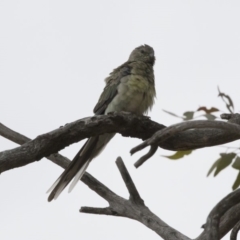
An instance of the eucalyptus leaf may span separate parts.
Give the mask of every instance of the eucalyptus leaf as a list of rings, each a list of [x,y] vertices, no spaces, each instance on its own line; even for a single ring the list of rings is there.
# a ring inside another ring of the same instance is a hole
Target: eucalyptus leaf
[[[182,119],[186,121],[187,120],[192,120],[195,112],[191,111],[186,111],[188,112],[183,113],[184,119]]]
[[[207,118],[209,120],[215,120],[216,118],[217,117],[212,114],[204,114],[203,116]]]
[[[240,170],[235,181],[232,187],[232,190],[234,190],[238,188],[240,184]]]
[[[234,162],[232,166],[234,168],[238,170],[240,170],[240,157],[237,157]]]
[[[185,151],[178,151],[174,154],[169,156],[162,156],[172,160],[177,160],[183,158],[183,157],[192,153],[192,150],[189,150]]]
[[[214,176],[214,177],[218,175],[221,171],[231,164],[233,160],[236,156],[236,154],[234,153],[220,153],[220,158],[217,160],[215,162],[210,169],[207,175],[208,177],[215,169]]]

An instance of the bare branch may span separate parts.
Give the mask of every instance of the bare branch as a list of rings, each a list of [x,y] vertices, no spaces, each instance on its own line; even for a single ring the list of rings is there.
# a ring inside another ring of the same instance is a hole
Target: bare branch
[[[0,153],[0,173],[13,168],[20,167],[33,162],[57,152],[67,146],[73,143],[89,137],[105,133],[109,133],[116,132],[120,133],[124,136],[129,136],[139,138],[144,140],[151,137],[155,133],[160,130],[166,128],[165,126],[152,121],[147,117],[124,113],[112,113],[108,115],[97,116],[81,119],[72,123],[68,124],[58,129],[39,136],[33,140],[26,143],[20,147],[5,151]],[[199,129],[191,130],[181,132],[177,131],[173,131],[170,135],[170,137],[165,135],[166,140],[157,144],[162,148],[175,151],[182,150],[188,150],[217,145],[233,141],[239,139],[239,131],[229,132],[226,129],[206,128]],[[2,128],[5,128],[0,125],[0,134],[5,137],[11,140],[13,139],[6,134],[3,134]],[[226,124],[228,123],[214,121],[212,126],[215,127],[215,124]],[[21,141],[22,136],[16,137],[15,142]],[[168,133],[169,129],[167,129],[165,133]],[[64,162],[67,166],[67,161]]]
[[[81,179],[82,182],[86,184],[89,188],[95,192],[104,199],[109,202],[119,201],[120,199],[118,198],[121,198],[104,185],[88,173],[86,171],[85,173]]]
[[[106,215],[116,216],[120,216],[120,215],[109,207],[103,208],[86,207],[85,207],[81,207],[80,212],[83,213],[93,214]]]
[[[238,135],[238,138],[240,138],[240,126],[234,123],[218,121],[200,120],[197,120],[193,121],[183,122],[181,123],[172,125],[172,126],[165,128],[155,133],[152,137],[135,147],[130,151],[131,155],[147,147],[148,146],[157,145],[157,144],[161,146],[161,143],[164,142],[170,138],[180,133],[188,130],[188,132],[196,131],[196,129],[208,129],[206,128],[213,129],[220,129],[226,132],[230,135]],[[194,140],[197,141],[197,139]]]
[[[217,96],[220,96],[225,104],[226,104],[226,106],[230,113],[233,113],[234,109],[234,105],[232,100],[230,96],[226,94],[221,92],[219,86],[218,89],[219,95]],[[227,98],[227,102],[226,100]]]
[[[85,174],[83,179],[84,183],[88,185],[91,189],[108,201],[110,207],[104,208],[81,207],[80,212],[95,214],[103,214],[116,216],[120,216],[136,220],[140,222],[157,233],[160,236],[164,239],[169,240],[191,240],[181,233],[174,229],[164,222],[147,208],[144,204],[121,158],[118,158],[116,163],[127,188],[131,196],[129,200],[127,200],[119,196],[100,183],[100,182],[88,174]]]
[[[203,236],[199,236],[198,240],[204,239],[209,240],[219,240],[221,235],[220,232],[221,225],[220,224],[221,217],[229,210],[240,203],[240,189],[237,190],[231,193],[221,200],[212,210],[209,215],[207,219],[207,223],[205,224]]]
[[[230,240],[237,240],[237,235],[240,229],[240,221],[238,221],[236,225],[234,227],[232,231],[230,236]]]
[[[228,210],[221,218],[219,228],[220,235],[220,239],[224,237],[231,229],[233,229],[236,224],[239,220],[240,212],[240,203],[239,203]],[[207,240],[207,238],[208,236],[206,231],[205,230],[194,240]],[[206,225],[207,224],[204,224],[204,229]]]
[[[31,139],[12,130],[1,123],[0,124],[0,136],[5,137],[5,138],[18,144],[21,145],[31,140]]]
[[[148,228],[148,224],[152,224],[155,225],[150,228],[157,232],[157,230],[154,230],[159,224],[160,231],[164,231],[166,223],[165,223],[151,212],[146,206],[143,206],[143,209],[135,209],[132,205],[128,205],[130,201],[125,200],[114,193],[101,183],[89,174],[87,173],[83,176],[82,181],[90,187],[94,191],[104,198],[110,203],[119,202],[119,212],[116,212],[111,206],[106,208],[98,208],[82,207],[81,212],[96,214],[100,214],[118,216],[123,216],[118,213],[122,211],[126,213],[129,209],[133,209],[141,215],[139,218]],[[236,224],[239,220],[240,212],[240,202],[238,204],[229,209],[221,218],[219,228],[220,238],[224,237]],[[0,124],[0,135],[7,136],[8,139],[18,143],[30,140],[30,139],[20,134],[15,132]],[[70,160],[63,156],[59,154],[53,154],[47,159],[49,159],[61,167],[66,168],[70,161]],[[176,231],[167,225],[167,229],[176,237],[172,238],[164,238],[167,239],[189,239],[178,232],[175,236]],[[195,240],[207,240],[208,234],[204,229],[203,233]],[[126,216],[135,220],[137,216],[132,215]],[[145,210],[141,213],[140,210]],[[180,234],[180,237],[177,235]],[[3,133],[7,130],[7,132]]]
[[[143,164],[143,163],[149,159],[154,155],[158,148],[158,146],[156,145],[151,145],[149,152],[143,156],[136,162],[135,162],[134,166],[137,168]]]
[[[4,125],[0,123],[0,135],[8,139],[9,140],[21,145],[30,141],[31,141],[31,139],[19,133],[12,130]],[[47,157],[46,158],[60,166],[64,168],[66,168],[68,165],[70,161],[69,159],[65,157],[58,153],[54,153]]]
[[[222,119],[225,119],[229,121],[227,122],[234,123],[240,125],[240,114],[236,113],[234,114],[222,114],[220,115]]]
[[[220,232],[220,238],[223,238],[236,224],[239,220],[240,212],[240,203],[230,209],[223,215],[221,219],[219,228]]]
[[[134,201],[137,204],[144,205],[144,202],[140,196],[138,191],[132,179],[125,166],[121,157],[118,157],[116,161],[117,166],[119,170],[127,188],[130,195],[130,200]]]
[[[82,119],[66,125],[48,133],[43,134],[32,140],[9,129],[2,125],[0,125],[0,134],[8,139],[23,145],[14,149],[5,151],[0,153],[0,173],[13,168],[20,167],[38,160],[44,157],[48,157],[49,155],[57,152],[67,146],[73,143],[89,137],[105,133],[106,132],[120,132],[124,135],[146,139],[148,137],[158,130],[164,128],[165,126],[152,121],[147,117],[124,113],[113,113],[106,116],[96,116]],[[54,156],[50,156],[51,160],[54,161]],[[67,166],[67,161],[64,162]],[[147,127],[148,131],[145,131]]]

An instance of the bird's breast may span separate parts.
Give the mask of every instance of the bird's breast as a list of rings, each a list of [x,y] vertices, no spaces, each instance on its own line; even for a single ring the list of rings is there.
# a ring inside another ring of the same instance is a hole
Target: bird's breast
[[[137,114],[143,114],[143,113],[148,111],[149,108],[151,108],[154,102],[155,92],[154,83],[152,83],[146,78],[140,75],[129,75],[123,78],[122,78],[117,90],[119,90],[117,94],[108,106],[105,112],[107,114],[108,112],[121,111],[131,112]]]

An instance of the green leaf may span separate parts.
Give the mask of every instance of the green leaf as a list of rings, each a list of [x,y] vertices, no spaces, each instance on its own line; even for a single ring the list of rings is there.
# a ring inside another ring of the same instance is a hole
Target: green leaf
[[[232,166],[234,168],[238,170],[240,170],[240,157],[237,157],[234,162]]]
[[[220,158],[216,161],[215,162],[210,169],[207,175],[208,177],[215,169],[214,176],[214,177],[218,174],[224,169],[231,164],[232,160],[235,158],[236,154],[234,153],[220,153]]]
[[[186,120],[184,121],[189,120],[193,119],[194,113],[193,111],[188,111],[184,113],[183,112],[184,119],[182,120]]]
[[[217,117],[211,114],[204,114],[203,116],[207,118],[209,120],[215,120],[216,118]]]
[[[233,190],[237,189],[239,187],[240,183],[240,170],[235,181],[232,187]]]
[[[189,150],[185,151],[178,151],[174,154],[169,156],[162,156],[172,160],[177,160],[184,157],[184,156],[188,155],[192,153],[192,150]]]
[[[218,112],[220,110],[214,107],[209,108],[211,109],[207,109],[207,107],[203,106],[204,107],[200,107],[196,110],[198,111],[202,111],[200,110],[205,111],[206,114],[210,114],[214,112]]]
[[[183,117],[177,115],[171,112],[167,111],[163,109],[163,111],[170,115],[173,115],[171,116],[177,117],[183,119]]]
[[[211,168],[209,170],[207,174],[208,177],[211,173],[212,173],[215,168],[217,168],[217,167],[219,160],[215,161]]]

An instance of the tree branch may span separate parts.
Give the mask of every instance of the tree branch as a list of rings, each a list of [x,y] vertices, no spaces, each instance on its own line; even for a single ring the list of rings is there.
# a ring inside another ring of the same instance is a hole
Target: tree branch
[[[85,173],[81,180],[93,190],[107,201],[110,202],[110,199],[112,202],[117,201],[122,202],[121,209],[120,207],[119,211],[123,211],[129,208],[133,208],[140,216],[140,220],[142,220],[144,225],[148,226],[152,224],[153,231],[159,224],[161,229],[164,231],[166,224],[160,219],[152,213],[150,211],[144,204],[142,200],[143,204],[137,205],[134,201],[128,200],[122,198],[117,195],[93,177],[88,173]],[[221,218],[219,228],[220,238],[224,237],[236,224],[239,220],[240,212],[240,202],[238,204],[229,209]],[[30,140],[30,139],[16,132],[15,132],[1,124],[0,125],[0,135],[7,136],[8,139],[20,144]],[[110,206],[106,208],[102,208],[82,207],[80,211],[85,213],[100,214],[116,216],[123,216],[123,215],[115,211],[110,204]],[[66,168],[70,162],[69,159],[59,154],[54,154],[47,158],[61,167]],[[188,238],[177,232],[173,228],[173,238],[165,238],[167,239],[188,239]],[[204,229],[203,233],[195,240],[207,240],[208,234]],[[142,206],[142,209],[136,208],[131,205],[124,204],[129,202],[138,206]],[[133,187],[129,187],[129,191],[133,196],[137,194],[132,192],[134,192]],[[124,216],[134,219],[138,216],[131,215],[129,216]],[[134,183],[130,179],[130,185],[134,184],[132,185],[135,187]],[[120,163],[120,165],[124,167],[119,167],[122,169],[126,166]],[[121,172],[124,172],[128,174],[127,170],[125,170],[121,170]],[[172,230],[172,228],[167,225],[167,229]],[[122,176],[129,176],[124,174]],[[139,210],[145,210],[142,212]],[[180,234],[180,238],[177,235]],[[123,178],[129,179],[128,177]],[[182,236],[186,238],[181,238]],[[140,200],[141,198],[139,194]]]
[[[138,116],[126,113],[113,113],[106,116],[97,116],[81,119],[66,125],[55,130],[39,136],[33,140],[30,139],[13,131],[2,124],[0,126],[0,135],[19,144],[23,144],[22,146],[9,150],[0,153],[0,173],[18,167],[24,166],[35,161],[39,160],[44,157],[49,157],[53,162],[57,152],[63,149],[67,146],[71,144],[90,137],[108,132],[119,132],[124,135],[146,139],[148,137],[156,131],[165,127],[162,125],[152,121],[148,117],[142,116]],[[64,162],[67,166],[67,161]],[[62,161],[64,161],[63,157]]]
[[[140,196],[136,187],[133,181],[124,164],[121,158],[119,156],[116,161],[117,166],[120,172],[126,186],[130,195],[130,200],[134,202],[135,204],[144,205],[144,202]]]
[[[230,135],[238,135],[238,138],[240,138],[240,127],[238,124],[229,122],[216,121],[202,120],[197,120],[193,121],[189,121],[176,124],[158,131],[150,138],[146,140],[142,143],[132,149],[131,149],[130,153],[133,154],[149,146],[152,146],[153,150],[151,149],[149,153],[136,162],[135,165],[137,167],[147,160],[156,152],[155,147],[155,146],[160,145],[161,147],[161,143],[167,142],[169,138],[173,137],[182,132],[194,132],[197,130],[204,129],[204,131],[209,128],[211,132],[213,128],[214,129],[220,129],[224,131]],[[237,118],[240,123],[240,119],[239,114],[230,114],[235,117],[234,122],[236,122]],[[205,146],[209,146],[209,142],[211,145],[211,142],[206,141]],[[223,117],[226,117],[226,114],[224,114]],[[194,140],[198,142],[197,138]],[[191,149],[186,149],[189,150]]]
[[[88,185],[91,189],[101,196],[109,203],[109,207],[105,208],[81,207],[80,212],[95,214],[103,214],[116,216],[120,216],[130,218],[138,221],[154,231],[160,236],[164,239],[171,240],[191,240],[181,233],[174,229],[164,222],[147,208],[144,203],[139,194],[130,176],[121,158],[119,157],[116,162],[124,182],[129,192],[130,196],[129,200],[123,198],[117,195],[110,190],[106,187],[102,185],[99,181],[93,178],[94,177],[89,178],[89,174],[84,174],[83,182]]]
[[[143,164],[143,163],[149,159],[154,155],[158,148],[158,145],[151,145],[149,152],[143,156],[136,162],[134,164],[135,167],[137,168]]]
[[[31,141],[31,139],[17,132],[16,132],[2,124],[1,122],[0,125],[0,136],[2,136],[8,139],[9,140],[21,145],[30,141]],[[65,157],[58,153],[54,153],[47,157],[46,158],[60,166],[64,168],[66,168],[68,165],[70,161],[69,159]],[[0,157],[2,153],[0,151]],[[16,164],[21,164],[20,162]],[[1,166],[1,162],[0,161],[0,166]],[[10,166],[12,164],[10,163],[9,163]],[[13,165],[14,163],[14,162],[12,163]],[[17,165],[15,166],[16,168],[17,166]],[[25,165],[24,163],[23,165]],[[14,166],[12,167],[14,168]],[[1,170],[1,167],[0,168]],[[0,172],[1,174],[1,171]]]
[[[219,240],[220,235],[219,232],[219,227],[220,219],[226,211],[227,211],[234,206],[240,202],[240,189],[237,190],[233,192],[228,195],[217,204],[210,213],[208,217],[205,230],[207,233],[207,240]]]
[[[230,236],[230,240],[237,240],[237,235],[240,229],[240,221],[238,221],[236,225],[234,227],[232,231]]]
[[[221,200],[212,210],[209,215],[207,219],[207,222],[204,226],[204,230],[202,234],[196,239],[199,240],[218,240],[222,238],[228,231],[234,227],[239,220],[240,210],[240,189],[237,190],[231,193]]]
[[[13,149],[4,151],[0,153],[0,173],[14,168],[23,166],[53,154],[51,157],[53,162],[54,160],[55,153],[61,150],[67,146],[80,140],[105,133],[111,133],[116,132],[120,133],[124,136],[139,138],[143,140],[150,138],[153,134],[162,129],[163,128],[168,135],[173,127],[168,128],[165,130],[165,126],[157,123],[144,116],[138,116],[126,113],[110,113],[112,114],[86,118],[70,123],[53,131],[39,136],[33,140],[27,142],[21,146]],[[187,150],[222,144],[239,139],[239,131],[232,131],[229,133],[226,129],[206,128],[201,129],[198,129],[181,132],[177,131],[170,133],[170,137],[165,135],[166,140],[157,144],[162,148],[175,151],[182,150]],[[6,128],[4,125],[0,125],[0,135],[19,143],[29,139],[23,136],[18,136],[18,133],[14,134],[14,138],[11,134],[6,133]],[[213,127],[217,124],[221,124],[225,127],[227,123],[214,121],[211,126]],[[187,125],[192,122],[186,122]],[[151,156],[154,151],[149,154]]]

